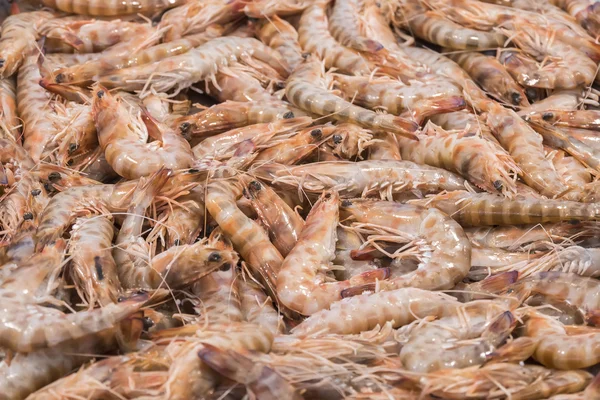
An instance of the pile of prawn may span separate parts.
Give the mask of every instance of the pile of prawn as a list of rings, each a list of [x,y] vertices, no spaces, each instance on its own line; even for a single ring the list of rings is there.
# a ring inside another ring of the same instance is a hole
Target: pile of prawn
[[[600,399],[600,90],[600,3],[587,0],[22,0],[0,4],[0,400],[116,399],[177,400],[200,399]]]

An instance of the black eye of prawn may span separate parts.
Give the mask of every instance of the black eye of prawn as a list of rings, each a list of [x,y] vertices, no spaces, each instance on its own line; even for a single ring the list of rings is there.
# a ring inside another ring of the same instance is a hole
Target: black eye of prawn
[[[104,90],[101,90],[97,92],[97,96],[99,99],[103,98],[104,94],[105,94]]]
[[[221,260],[222,258],[220,254],[216,252],[214,252],[209,255],[208,260],[210,262],[217,262]]]

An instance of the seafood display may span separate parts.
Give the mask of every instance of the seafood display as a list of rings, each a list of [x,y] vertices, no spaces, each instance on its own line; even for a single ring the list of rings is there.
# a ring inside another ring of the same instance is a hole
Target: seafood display
[[[165,400],[432,399],[600,400],[600,3],[595,0],[15,0],[0,2],[0,400]]]

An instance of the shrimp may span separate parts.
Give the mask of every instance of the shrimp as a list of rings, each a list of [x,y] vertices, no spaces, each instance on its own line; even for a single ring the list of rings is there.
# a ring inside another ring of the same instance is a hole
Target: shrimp
[[[41,0],[44,5],[67,13],[106,17],[141,13],[144,14],[152,14],[166,9],[184,4],[184,0],[128,0],[108,3],[104,0]]]
[[[593,376],[584,370],[562,371],[549,370],[538,365],[506,363],[494,363],[482,367],[476,366],[459,369],[447,369],[425,374],[401,374],[423,388],[422,394],[429,394],[448,399],[503,399],[510,398],[516,400],[531,400],[543,398],[555,394],[577,392],[586,386]]]
[[[11,138],[16,142],[18,142],[20,134],[19,129],[21,125],[17,112],[16,89],[16,79],[12,78],[6,78],[4,79],[0,79],[0,116],[5,124],[6,128],[2,130],[9,134],[6,138]]]
[[[409,286],[433,290],[447,289],[451,288],[465,277],[471,266],[471,247],[468,239],[462,228],[449,217],[435,209],[426,210],[420,207],[392,202],[364,200],[343,201],[342,208],[343,214],[360,224],[368,224],[374,228],[389,228],[380,235],[391,237],[399,235],[406,241],[422,241],[416,245],[419,249],[419,263],[417,269],[404,275],[361,288],[352,288],[345,291],[341,296],[347,296],[364,289],[371,290],[375,287],[388,290]]]
[[[280,164],[289,165],[297,164],[316,150],[318,146],[327,140],[337,131],[338,126],[323,125],[310,127],[302,130],[292,137],[281,141],[266,148],[260,152],[254,160],[255,165],[263,162],[272,162]]]
[[[464,187],[464,179],[442,169],[420,165],[408,161],[376,160],[372,161],[349,162],[345,161],[321,162],[289,167],[279,166],[272,164],[257,167],[254,172],[260,176],[263,171],[268,171],[270,167],[274,167],[272,178],[274,184],[295,187],[300,187],[310,193],[319,193],[326,190],[338,191],[342,197],[348,198],[373,194],[379,194],[383,197],[389,197],[393,194],[413,190],[420,190],[426,192],[436,192],[442,190],[458,190]]]
[[[331,148],[331,153],[343,159],[349,160],[353,160],[357,158],[362,158],[361,154],[365,149],[372,142],[373,136],[370,131],[352,123],[338,123],[334,128],[334,135],[322,145],[328,148]]]
[[[573,273],[554,271],[548,272],[540,272],[515,283],[512,288],[523,297],[534,294],[542,295],[557,301],[565,302],[582,310],[588,322],[597,325],[597,311],[600,307],[600,286],[597,279],[586,277],[581,277]]]
[[[41,78],[38,62],[39,55],[33,54],[25,58],[19,70],[19,77],[17,85],[17,108],[19,116],[23,122],[24,147],[35,162],[39,161],[46,150],[46,146],[50,143],[56,131],[53,121],[54,119],[54,112],[50,106],[51,99],[48,92],[37,84]]]
[[[378,325],[382,326],[389,320],[395,328],[409,324],[416,320],[431,316],[440,317],[451,314],[454,310],[463,305],[454,298],[443,293],[409,287],[393,290],[360,295],[344,299],[332,304],[329,310],[322,310],[312,315],[292,329],[292,335],[302,337],[324,332],[345,335],[363,332],[372,329]]]
[[[209,157],[221,160],[230,158],[239,146],[246,141],[251,141],[254,146],[261,146],[267,143],[276,135],[284,135],[289,132],[310,125],[313,120],[309,117],[298,117],[300,118],[284,119],[275,121],[271,123],[265,123],[247,126],[242,128],[235,129],[218,135],[209,137],[201,142],[192,149],[193,155],[197,161]]]
[[[454,134],[447,132],[429,122],[424,129],[424,135],[420,136],[418,142],[398,137],[402,159],[420,164],[425,164],[458,173],[480,188],[492,193],[500,193],[510,197],[516,193],[515,181],[510,175],[516,175],[520,170],[510,156],[504,151],[480,136],[470,136],[469,132]]]
[[[549,368],[568,370],[590,367],[600,362],[600,353],[599,349],[600,331],[596,328],[589,328],[583,332],[568,334],[569,326],[564,326],[553,318],[534,311],[528,311],[525,324],[524,335],[540,340],[533,355],[534,359]]]
[[[290,119],[295,117],[296,109],[281,101],[263,103],[226,101],[226,102],[218,104],[198,113],[178,118],[176,123],[183,135],[191,138],[192,142],[218,133],[259,123],[267,123],[283,119]]]
[[[2,37],[0,40],[0,77],[7,78],[13,75],[18,70],[26,56],[32,53],[36,48],[38,38],[37,29],[40,25],[54,17],[53,13],[45,11],[34,11],[12,15],[5,19],[2,25]]]
[[[341,299],[341,294],[343,290],[353,286],[367,284],[386,277],[387,270],[376,270],[367,272],[344,281],[328,281],[324,272],[331,268],[330,264],[335,256],[336,228],[338,221],[338,210],[339,196],[335,193],[326,192],[313,207],[306,220],[297,242],[285,259],[278,274],[277,287],[278,298],[287,307],[304,315],[310,315],[322,309],[328,308],[333,302]]]
[[[409,201],[414,204],[437,208],[449,215],[463,226],[508,225],[567,221],[575,220],[580,221],[594,221],[600,218],[600,210],[596,204],[586,204],[570,201],[540,198],[538,199],[524,198],[506,199],[495,195],[484,193],[469,193],[465,191],[457,191],[444,194],[435,195],[427,199]]]
[[[83,63],[78,63],[74,65],[57,69],[50,75],[45,75],[42,81],[46,84],[54,83],[63,85],[74,84],[83,84],[92,80],[96,77],[110,74],[112,72],[127,68],[149,64],[174,56],[182,54],[215,38],[220,36],[225,32],[225,28],[220,26],[213,26],[205,32],[165,43],[158,44],[147,48],[136,51],[131,54],[119,55],[101,55],[98,59],[93,59]]]
[[[142,305],[148,296],[141,296],[116,304],[109,304],[102,308],[69,314],[65,314],[57,309],[30,304],[25,304],[16,298],[16,294],[2,293],[2,306],[3,316],[0,322],[0,330],[1,334],[0,344],[4,347],[17,352],[27,353],[44,348],[57,346],[111,328],[121,320],[136,312]]]
[[[0,363],[0,400],[23,400],[30,394],[62,377],[93,358],[93,354],[102,353],[113,350],[116,346],[114,329],[109,329],[72,342],[67,342],[61,345],[39,350],[31,353],[17,353],[12,360],[3,359]]]
[[[257,22],[256,33],[257,37],[265,44],[280,53],[286,61],[292,72],[302,61],[302,50],[298,41],[298,33],[290,23],[281,18],[276,14],[267,19],[262,19]]]
[[[462,50],[466,49],[471,50],[485,50],[493,48],[502,47],[506,39],[503,34],[487,32],[466,28],[444,18],[443,12],[431,11],[426,11],[416,2],[412,2],[403,4],[400,9],[402,12],[401,20],[407,24],[411,32],[420,38],[436,44],[443,47]]]
[[[373,52],[373,53],[383,49],[383,45],[376,41],[363,36],[360,31],[360,23],[358,19],[361,10],[364,6],[362,0],[349,0],[335,3],[329,18],[330,30],[335,39],[343,45],[354,49],[358,51]]]
[[[516,324],[515,318],[505,307],[492,301],[481,300],[463,305],[455,310],[455,315],[446,316],[438,320],[429,322],[416,327],[410,334],[407,342],[403,344],[400,356],[403,367],[410,371],[427,373],[450,368],[461,368],[484,364],[488,358],[507,338]],[[432,350],[442,348],[441,352]]]
[[[373,78],[369,77],[355,77],[338,74],[333,74],[334,86],[341,90],[345,97],[352,100],[356,104],[373,109],[381,108],[392,114],[399,115],[408,115],[418,121],[435,114],[462,110],[466,105],[460,89],[448,80],[423,83],[412,81],[410,85],[405,85],[397,80],[386,77]]]
[[[106,21],[100,20],[82,20],[79,18],[66,17],[51,19],[42,24],[38,29],[39,34],[46,37],[45,46],[46,50],[50,52],[65,53],[76,51],[79,53],[96,53],[104,50],[121,42],[127,42],[136,37],[148,37],[152,34],[154,30],[150,24],[143,24],[117,20]]]
[[[148,260],[147,243],[140,237],[146,209],[151,205],[155,196],[161,189],[169,175],[168,171],[162,170],[152,176],[139,182],[133,197],[125,219],[117,236],[115,243],[114,257],[118,267],[119,279],[124,288],[143,288],[156,289],[166,286],[172,288],[185,286],[215,270],[237,261],[234,254],[230,250],[223,251],[207,246],[205,242],[198,242],[192,245],[174,246]]]
[[[113,223],[108,217],[96,216],[85,218],[78,218],[71,229],[68,253],[72,255],[71,264],[71,276],[80,295],[92,309],[96,303],[103,306],[116,302],[119,295],[120,287],[115,260],[112,255],[112,240],[115,233]]]
[[[567,89],[590,85],[595,80],[597,65],[580,50],[555,38],[556,34],[554,29],[531,23],[520,23],[515,25],[516,29],[513,31],[505,29],[500,29],[511,37],[511,41],[528,54],[541,61],[548,56],[558,59],[545,64],[539,72],[534,72],[531,79],[548,82],[542,86],[538,83],[535,87],[543,87],[553,89],[563,88]],[[574,65],[578,66],[575,70]]]
[[[389,131],[413,139],[418,126],[415,122],[402,118],[384,114],[379,114],[354,105],[327,91],[322,63],[313,58],[309,58],[305,63],[299,66],[290,77],[286,86],[286,96],[291,103],[302,109],[322,116],[327,115],[339,121],[354,123],[368,129],[380,131]]]
[[[255,101],[268,102],[277,102],[279,99],[271,95],[271,93],[263,88],[260,80],[255,76],[257,74],[240,65],[232,65],[215,74],[215,83],[211,85],[208,93],[215,96],[219,102],[231,101],[242,102],[251,102]],[[278,76],[268,76],[265,78],[272,82],[281,78]]]
[[[258,224],[246,216],[238,207],[236,202],[242,195],[244,178],[234,178],[228,179],[216,180],[208,184],[206,198],[206,209],[221,228],[225,236],[231,240],[235,248],[248,264],[253,273],[259,277],[273,299],[277,300],[275,288],[277,277],[283,258],[275,246],[271,243],[267,234]]]
[[[596,130],[600,129],[600,111],[596,110],[575,110],[571,111],[561,110],[546,110],[546,111],[534,113],[530,113],[529,116],[533,119],[541,118],[542,120],[555,126]]]
[[[477,52],[463,52],[465,53],[448,54],[449,58],[455,61],[479,84],[491,95],[500,101],[516,106],[522,107],[526,107],[530,105],[526,95],[524,91],[521,87],[495,58],[489,57]]]
[[[203,362],[208,365],[214,370],[224,376],[246,386],[249,395],[253,398],[269,400],[299,400],[303,398],[290,383],[274,370],[265,365],[257,364],[252,360],[235,351],[229,350],[224,350],[214,346],[206,345],[199,351],[198,355]]]
[[[303,14],[298,24],[298,40],[302,49],[306,52],[311,53],[319,59],[324,61],[325,67],[329,68],[336,67],[342,72],[359,75],[370,73],[370,66],[360,54],[339,44],[330,34],[328,20],[325,11],[325,6],[317,2],[304,10]]]
[[[284,258],[285,258],[295,245],[303,228],[304,222],[300,216],[293,210],[269,187],[256,180],[249,182],[247,190],[252,205],[262,223],[266,227],[272,242]]]
[[[467,111],[459,111],[457,112],[453,112],[435,115],[432,116],[428,119],[435,124],[448,131],[452,130],[461,131],[467,136],[474,136],[479,135],[494,144],[498,149],[503,150],[502,146],[498,142],[491,130],[486,124],[482,122],[477,114],[474,114]]]
[[[241,309],[245,320],[249,323],[264,327],[270,331],[274,335],[281,334],[284,327],[283,318],[273,306],[271,298],[266,296],[261,288],[256,284],[248,280],[243,279],[239,281],[239,289],[241,301]]]
[[[487,112],[486,124],[491,127],[498,140],[511,156],[521,170],[522,177],[527,184],[540,193],[549,197],[553,197],[565,192],[568,188],[553,167],[551,161],[546,158],[543,148],[541,135],[537,133],[513,111],[503,107],[495,102],[483,99],[476,99],[474,104],[477,109]],[[475,84],[468,83],[467,88]]]
[[[245,2],[238,0],[230,1],[192,1],[170,10],[164,13],[158,26],[158,30],[167,29],[164,35],[164,41],[169,42],[198,33],[202,33],[212,25],[218,24],[222,25],[243,18],[241,11]]]
[[[116,71],[112,74],[104,75],[96,79],[100,84],[128,91],[142,90],[147,91],[166,92],[172,89],[177,93],[199,81],[211,79],[219,69],[239,59],[254,57],[266,63],[284,76],[288,75],[286,63],[277,52],[253,38],[243,38],[230,36],[215,38],[185,53],[166,58],[153,63],[136,66]]]
[[[155,120],[146,113],[143,117],[132,115],[123,102],[119,102],[104,88],[97,86],[94,91],[93,114],[100,144],[103,148],[106,159],[113,169],[120,175],[129,179],[133,179],[152,174],[161,168],[179,169],[188,168],[191,164],[193,155],[189,143],[176,132]],[[148,144],[140,141],[140,135],[137,131],[142,130],[142,120],[146,127],[148,133],[157,140]]]

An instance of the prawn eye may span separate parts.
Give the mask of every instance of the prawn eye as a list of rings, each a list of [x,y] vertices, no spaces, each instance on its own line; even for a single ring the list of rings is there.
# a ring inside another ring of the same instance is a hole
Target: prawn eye
[[[521,94],[517,92],[513,92],[511,95],[511,98],[514,105],[518,105],[520,103],[521,99]]]
[[[303,53],[302,52],[301,57],[306,60],[310,55],[310,53],[306,52],[307,53]]]
[[[499,180],[497,180],[492,183],[497,191],[501,191],[503,187],[503,183]]]
[[[190,129],[191,125],[189,122],[182,122],[179,127],[181,131],[181,132],[185,133],[186,132]]]
[[[290,119],[294,118],[294,113],[291,111],[286,112],[283,116],[283,119]]]
[[[72,166],[74,162],[74,161],[73,159],[69,159],[66,163],[67,166]]]
[[[35,197],[36,196],[40,195],[41,194],[41,190],[39,189],[35,189],[31,191],[31,195]]]
[[[209,255],[208,260],[210,262],[217,262],[221,260],[222,258],[220,254],[216,252],[214,252]]]
[[[154,321],[150,318],[148,317],[143,317],[142,320],[143,326],[143,330],[147,331],[155,325]]]
[[[23,217],[24,220],[32,220],[33,218],[33,214],[29,212],[28,212],[24,214]]]
[[[104,95],[105,94],[104,90],[99,90],[97,93],[97,97],[101,99]]]
[[[64,82],[66,77],[65,76],[63,73],[59,73],[55,78],[55,82],[59,84]]]
[[[310,134],[313,138],[318,139],[322,136],[322,130],[320,129],[313,129],[310,133]]]
[[[4,67],[5,61],[4,59],[0,58],[0,68]]]
[[[549,120],[551,120],[553,117],[553,113],[551,112],[544,112],[542,115],[542,119],[546,121]]]
[[[219,270],[225,272],[225,271],[229,271],[231,268],[231,263],[227,263],[223,265]]]
[[[332,196],[332,194],[330,193],[325,193],[324,195],[324,199],[330,199]]]
[[[342,207],[348,207],[352,206],[352,202],[349,200],[343,200],[341,203]]]
[[[180,245],[180,241],[181,240],[178,239],[174,240],[174,244],[175,246],[179,246]]]
[[[53,182],[57,181],[61,179],[61,177],[60,173],[56,172],[53,172],[48,175],[48,180],[52,182]]]
[[[333,138],[333,143],[336,144],[336,145],[341,143],[343,139],[341,135],[337,134],[335,135],[333,135],[332,140]]]
[[[250,188],[255,191],[260,191],[262,188],[261,183],[257,181],[253,181],[249,183]]]
[[[70,143],[69,146],[68,151],[71,153],[75,151],[76,149],[77,151],[78,145],[75,143]]]

